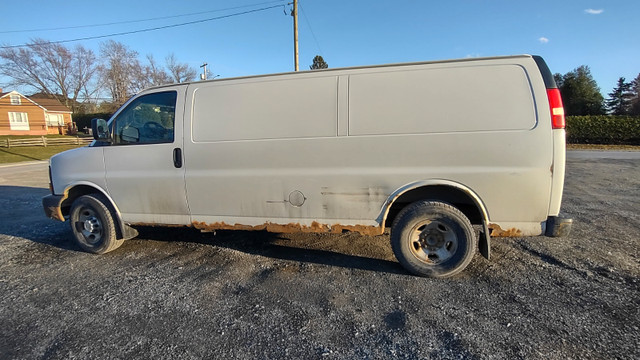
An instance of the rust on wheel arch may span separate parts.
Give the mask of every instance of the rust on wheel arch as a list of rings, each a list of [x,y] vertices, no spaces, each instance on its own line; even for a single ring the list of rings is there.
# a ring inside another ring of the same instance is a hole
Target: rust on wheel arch
[[[68,199],[69,195],[69,189],[65,189],[64,193],[60,199],[57,203],[57,206],[49,206],[45,207],[45,215],[49,218],[63,222],[66,221],[62,211],[62,204]]]
[[[66,220],[62,214],[61,208],[58,206],[56,207],[52,206],[46,208],[45,211],[46,216],[49,218],[63,222]]]

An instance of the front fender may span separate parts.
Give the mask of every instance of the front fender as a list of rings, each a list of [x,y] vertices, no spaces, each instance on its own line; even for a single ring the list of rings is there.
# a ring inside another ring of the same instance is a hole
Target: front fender
[[[103,195],[109,203],[105,205],[111,208],[116,221],[117,229],[117,235],[118,239],[129,239],[137,236],[137,231],[126,224],[123,220],[119,209],[117,205],[105,190],[96,184],[91,182],[84,181],[80,181],[68,185],[64,190],[63,195],[51,195],[43,197],[43,207],[47,216],[56,220],[65,221],[69,214],[69,210],[74,201],[80,196],[95,193],[99,193]]]

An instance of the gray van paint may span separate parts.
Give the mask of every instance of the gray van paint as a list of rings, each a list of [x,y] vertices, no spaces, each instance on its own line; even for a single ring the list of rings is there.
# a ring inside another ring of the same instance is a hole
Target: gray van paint
[[[54,194],[66,194],[77,182],[90,182],[96,189],[108,195],[122,222],[132,224],[190,225],[203,229],[264,229],[272,231],[334,231],[353,230],[369,234],[382,233],[395,201],[408,191],[433,186],[457,189],[467,197],[495,236],[542,235],[547,218],[559,214],[564,178],[565,130],[552,130],[545,84],[537,64],[530,55],[324,70],[197,82],[149,89],[137,96],[170,89],[178,93],[175,143],[169,144],[92,147],[54,156],[51,161]],[[175,169],[171,157],[173,148],[182,148],[183,166]]]

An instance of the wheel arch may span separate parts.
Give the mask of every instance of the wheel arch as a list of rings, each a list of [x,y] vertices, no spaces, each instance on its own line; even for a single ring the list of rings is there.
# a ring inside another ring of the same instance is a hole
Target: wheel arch
[[[397,214],[406,206],[416,201],[425,200],[434,200],[446,202],[458,208],[464,215],[468,217],[472,224],[477,225],[488,224],[489,214],[484,204],[479,196],[469,188],[459,183],[448,180],[435,180],[418,181],[405,185],[398,189],[389,196],[385,202],[377,221],[382,225],[386,227],[392,224]]]
[[[117,239],[126,239],[128,238],[127,234],[130,228],[123,222],[120,211],[115,203],[108,193],[99,186],[93,183],[84,181],[71,184],[65,188],[63,198],[60,204],[61,211],[64,217],[68,217],[70,213],[71,207],[74,201],[81,196],[98,193],[104,197],[109,202],[105,205],[112,211],[115,218],[116,232]]]

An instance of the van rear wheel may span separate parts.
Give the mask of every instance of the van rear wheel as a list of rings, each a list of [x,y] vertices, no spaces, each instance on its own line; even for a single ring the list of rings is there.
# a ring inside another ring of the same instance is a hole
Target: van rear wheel
[[[474,230],[469,220],[461,211],[449,204],[436,201],[420,201],[409,205],[398,214],[392,226],[391,233],[391,243],[394,254],[400,263],[408,270],[416,275],[439,278],[452,276],[462,271],[471,261],[476,252],[477,242]]]
[[[99,254],[103,254],[116,249],[125,241],[121,239],[117,239],[113,213],[108,207],[108,203],[104,196],[100,194],[91,194],[78,197],[73,203],[70,212],[70,222],[75,242],[84,250],[91,253]]]

